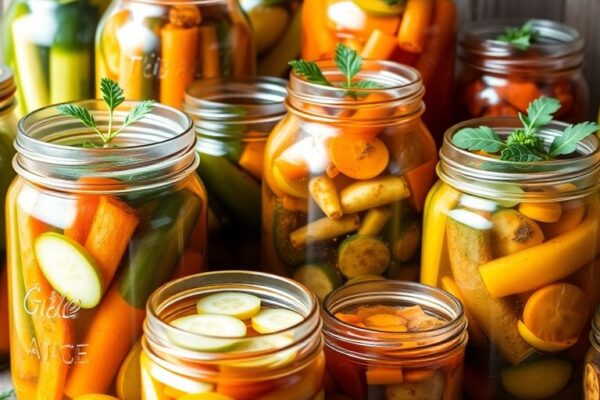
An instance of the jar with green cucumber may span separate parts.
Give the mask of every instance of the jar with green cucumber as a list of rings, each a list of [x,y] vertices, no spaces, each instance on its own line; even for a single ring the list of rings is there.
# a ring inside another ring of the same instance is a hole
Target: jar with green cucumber
[[[354,50],[339,44],[335,59],[315,63],[302,60],[293,61],[286,117],[275,127],[266,144],[263,183],[263,265],[269,271],[292,277],[312,289],[320,299],[342,284],[387,277],[409,280],[417,280],[421,232],[420,217],[426,195],[434,179],[437,156],[434,141],[420,118],[424,108],[422,98],[424,90],[419,73],[413,68],[387,61],[362,60]]]
[[[130,351],[141,336],[147,298],[154,290],[169,280],[203,270],[206,232],[207,200],[203,187],[195,171],[198,165],[192,121],[183,112],[150,102],[125,102],[121,90],[113,81],[103,80],[103,100],[91,100],[43,108],[28,115],[19,121],[14,166],[18,176],[13,182],[7,196],[8,252],[10,285],[11,373],[17,395],[19,399],[72,398],[88,394],[115,394],[115,381]]]
[[[288,61],[299,56],[301,50],[302,6],[302,0],[241,0],[240,3],[247,15],[253,28],[257,55],[257,71],[258,75],[285,77],[289,70]]]
[[[249,76],[240,78],[225,78],[197,81],[191,84],[187,90],[183,108],[194,120],[197,139],[197,151],[200,157],[199,175],[206,186],[209,199],[209,238],[208,257],[210,267],[220,269],[235,266],[239,268],[257,269],[260,261],[261,215],[261,188],[265,144],[269,134],[285,113],[286,81],[278,78]]]
[[[199,274],[167,283],[154,292],[148,302],[148,317],[144,326],[144,335],[142,339],[141,366],[142,395],[136,398],[171,400],[183,399],[230,400],[316,400],[323,399],[323,392],[325,363],[318,301],[314,295],[292,280],[262,273],[235,270]]]
[[[0,64],[0,185],[0,204],[4,204],[8,188],[14,176],[14,171],[12,167],[12,161],[15,151],[13,145],[13,141],[15,137],[17,128],[17,120],[15,114],[15,109],[16,103],[15,94],[16,88],[12,70],[7,66]],[[6,266],[5,213],[3,207],[0,211],[0,326],[0,361],[0,368],[8,359],[10,348],[8,330],[9,332],[8,298],[8,276]]]
[[[96,27],[104,11],[109,4],[109,0],[77,0],[61,1],[39,0],[14,0],[10,4],[3,19],[1,40],[4,62],[14,70],[17,87],[17,112],[20,116],[50,104],[94,98],[94,43]]]
[[[581,399],[581,377],[585,354],[590,345],[588,328],[600,299],[600,203],[598,193],[600,174],[600,150],[596,123],[588,122],[572,125],[552,120],[561,103],[556,99],[542,97],[530,103],[526,113],[517,117],[490,117],[466,121],[447,130],[437,170],[440,180],[429,193],[425,207],[421,278],[422,283],[443,288],[456,296],[464,303],[469,325],[469,344],[466,357],[465,392],[468,399]]]

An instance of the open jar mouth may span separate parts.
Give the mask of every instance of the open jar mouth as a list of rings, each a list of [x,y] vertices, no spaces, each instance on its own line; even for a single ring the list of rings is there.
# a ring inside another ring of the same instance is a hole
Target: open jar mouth
[[[317,120],[342,119],[347,119],[347,115],[342,110],[351,112],[365,107],[372,108],[382,107],[399,109],[389,117],[371,120],[367,119],[356,120],[352,123],[375,123],[383,125],[397,121],[399,117],[406,118],[412,115],[418,116],[422,114],[424,110],[422,99],[425,91],[420,74],[417,70],[409,66],[386,60],[363,60],[362,69],[355,77],[355,81],[367,80],[376,83],[380,87],[372,88],[349,89],[341,87],[321,85],[307,81],[298,75],[295,71],[291,72],[288,87],[289,96],[286,101],[287,109],[297,114],[307,116]],[[333,60],[320,60],[317,64],[326,78],[332,83],[343,83],[346,79],[337,67]],[[324,108],[327,115],[312,109],[304,105],[316,105]]]
[[[392,362],[403,360],[421,363],[426,360],[430,361],[444,356],[448,353],[466,345],[467,337],[466,330],[467,324],[462,304],[457,298],[440,289],[417,283],[400,281],[370,281],[345,286],[331,293],[324,298],[322,315],[324,322],[323,330],[327,346],[336,348],[358,360],[380,360]],[[419,306],[428,314],[446,322],[444,325],[430,329],[410,332],[389,332],[360,327],[342,321],[335,317],[336,313],[366,305],[380,305],[404,307]]]
[[[286,81],[279,78],[246,76],[248,77],[202,80],[193,82],[186,90],[183,108],[194,119],[196,132],[198,136],[221,138],[266,137],[275,123],[279,121],[286,112],[284,101],[287,95]],[[265,134],[257,135],[261,127]],[[248,135],[248,128],[252,127],[252,132]]]
[[[577,30],[567,25],[554,21],[539,19],[516,19],[518,20],[482,21],[469,26],[459,41],[459,58],[465,63],[490,72],[502,73],[508,70],[512,72],[528,72],[541,69],[556,71],[569,70],[580,67],[583,61],[584,39]],[[531,44],[527,50],[521,50],[512,45],[496,39],[505,32],[505,28],[510,26],[519,27],[528,21],[531,22],[533,30],[539,33],[536,42]]]
[[[506,138],[515,128],[522,128],[522,123],[517,117],[485,117],[465,121],[455,125],[446,131],[440,154],[440,162],[437,169],[438,175],[442,181],[466,193],[495,200],[545,202],[570,200],[584,197],[596,191],[600,186],[600,143],[596,135],[591,135],[578,143],[576,151],[578,156],[538,162],[516,162],[506,161],[458,148],[452,142],[453,136],[463,128],[488,126],[502,138]],[[561,135],[568,123],[553,121],[536,133],[548,147],[554,138]],[[569,189],[558,191],[549,191],[548,188],[556,187],[569,182]]]
[[[155,188],[172,184],[183,179],[193,172],[199,163],[194,150],[195,144],[192,120],[184,112],[159,104],[154,104],[153,110],[141,120],[125,128],[111,143],[111,147],[97,148],[84,147],[85,142],[98,142],[98,135],[93,129],[87,128],[77,119],[60,113],[54,104],[32,112],[19,121],[15,146],[17,153],[13,161],[13,166],[18,174],[27,180],[40,185],[72,192],[85,191],[102,191],[102,184],[81,183],[80,178],[90,176],[111,178],[128,182],[128,188],[120,188],[118,192]],[[94,118],[98,129],[106,133],[109,125],[109,111],[103,100],[86,100],[72,103],[87,109]],[[137,103],[126,100],[113,115],[113,126],[120,126],[129,112]]]
[[[202,376],[210,371],[207,367],[251,365],[266,359],[280,358],[292,354],[296,357],[294,361],[279,368],[252,369],[251,380],[264,374],[271,378],[276,374],[284,375],[302,367],[307,360],[317,356],[322,347],[321,324],[318,303],[315,296],[300,285],[290,279],[263,273],[231,270],[198,274],[168,283],[155,291],[150,297],[147,304],[147,317],[144,327],[145,336],[144,345],[149,354],[156,362],[168,365],[168,369],[185,371],[187,375],[194,374]],[[211,294],[220,293],[230,291],[251,294],[261,298],[261,305],[287,308],[300,314],[304,317],[301,322],[284,330],[263,335],[232,339],[238,342],[228,351],[209,351],[186,348],[173,341],[172,337],[184,335],[189,341],[222,341],[231,339],[188,332],[170,325],[174,319],[195,313],[197,300]],[[289,340],[271,340],[273,346],[253,351],[236,351],[237,346],[251,345],[256,341],[284,337]],[[199,367],[189,369],[190,365]]]

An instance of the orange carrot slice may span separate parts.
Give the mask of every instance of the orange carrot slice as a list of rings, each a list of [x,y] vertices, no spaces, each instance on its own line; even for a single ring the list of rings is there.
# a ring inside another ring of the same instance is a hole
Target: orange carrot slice
[[[330,159],[337,169],[345,175],[355,179],[368,179],[376,177],[384,171],[388,164],[389,158],[389,153],[384,143],[380,140],[376,138],[369,138],[354,134],[342,134],[332,139],[329,144]]]
[[[402,20],[398,34],[398,41],[401,48],[407,51],[415,53],[422,53],[432,14],[433,6],[433,0],[408,0],[403,15]]]
[[[508,81],[504,86],[496,87],[496,91],[502,100],[514,107],[521,112],[526,112],[528,107],[531,102],[541,96],[541,92],[535,83],[531,82]]]
[[[368,386],[369,385],[389,385],[403,383],[404,379],[402,367],[391,368],[369,367],[368,368],[365,373]]]
[[[361,52],[361,56],[366,59],[389,59],[391,55],[392,55],[398,44],[396,37],[379,29],[374,29],[370,35]]]

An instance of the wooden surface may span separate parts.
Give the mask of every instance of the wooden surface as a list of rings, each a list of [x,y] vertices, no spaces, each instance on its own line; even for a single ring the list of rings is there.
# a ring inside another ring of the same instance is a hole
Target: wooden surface
[[[459,27],[463,27],[473,21],[500,18],[544,18],[562,21],[578,29],[586,39],[586,57],[584,73],[590,86],[591,102],[590,117],[596,117],[600,103],[600,0],[454,0],[460,12],[460,22]]]

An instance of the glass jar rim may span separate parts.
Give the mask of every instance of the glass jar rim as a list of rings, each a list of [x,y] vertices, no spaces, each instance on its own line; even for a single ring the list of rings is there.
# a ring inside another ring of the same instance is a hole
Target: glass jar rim
[[[233,270],[203,273],[169,282],[152,293],[147,303],[147,316],[144,326],[144,346],[149,349],[160,349],[174,357],[197,362],[218,364],[224,362],[242,362],[275,354],[308,343],[312,346],[306,356],[312,357],[322,344],[321,323],[318,303],[315,296],[301,285],[290,279],[260,272]],[[259,338],[288,336],[294,339],[293,343],[287,343],[282,346],[251,352],[212,352],[187,349],[168,340],[169,335],[182,333],[195,340],[224,340],[220,337],[203,335],[187,332],[170,325],[166,318],[174,315],[166,315],[169,306],[192,299],[205,294],[222,293],[224,289],[236,292],[245,292],[261,297],[261,301],[279,301],[289,307],[295,307],[294,311],[301,313],[304,317],[302,321],[284,330],[243,339],[249,341]]]
[[[449,352],[466,345],[467,337],[466,331],[467,323],[463,305],[455,296],[441,289],[418,283],[402,281],[382,281],[378,280],[347,285],[337,289],[326,296],[323,302],[322,314],[324,322],[323,330],[327,346],[331,346],[333,341],[341,343],[336,347],[342,347],[345,353],[352,353],[355,358],[369,357],[367,349],[371,349],[375,352],[371,357],[386,358],[392,361],[403,356],[404,351],[408,357],[422,358],[440,356],[442,352]],[[437,317],[444,318],[447,323],[441,326],[426,330],[411,332],[388,332],[359,327],[336,318],[335,313],[347,308],[369,304],[419,306],[430,312],[436,311]],[[349,344],[360,347],[363,351],[351,351],[343,346]],[[389,349],[391,355],[383,356],[384,349]]]
[[[468,26],[461,36],[459,43],[459,58],[465,63],[490,72],[501,73],[510,70],[510,72],[526,72],[536,70],[544,70],[553,71],[580,68],[583,62],[583,55],[585,43],[583,36],[574,28],[562,23],[550,20],[540,19],[509,19],[507,20],[499,20],[479,21]],[[537,31],[539,36],[543,42],[531,44],[527,50],[521,50],[513,45],[497,40],[498,36],[504,33],[507,26],[520,26],[527,22],[531,22],[533,29]]]
[[[186,91],[183,106],[183,110],[193,117],[197,134],[212,137],[239,137],[220,128],[224,126],[232,127],[243,125],[273,124],[283,117],[286,111],[284,101],[287,95],[286,80],[276,77],[254,76],[245,76],[241,77],[219,78],[207,80],[198,80],[189,85]],[[268,131],[261,136],[268,136]]]
[[[506,137],[516,128],[522,127],[522,122],[516,117],[503,117],[485,117],[467,120],[450,127],[445,133],[442,147],[439,152],[440,158],[437,169],[438,176],[442,181],[459,190],[474,195],[494,199],[519,201],[523,199],[539,202],[567,200],[584,197],[596,191],[600,186],[600,141],[594,134],[579,142],[577,147],[578,157],[523,163],[505,161],[459,148],[452,143],[452,137],[463,128],[473,128],[481,126],[489,126],[501,137]],[[569,124],[558,121],[553,121],[537,133],[548,146],[551,140],[560,135]],[[553,192],[544,191],[541,197],[539,189],[551,186],[557,186],[566,183],[575,183],[570,189]],[[512,188],[521,185],[533,190],[515,192]]]
[[[15,100],[14,95],[16,91],[16,88],[14,76],[12,69],[6,65],[0,64],[0,112],[3,112],[7,110],[12,110],[15,104]]]
[[[28,114],[19,121],[15,143],[17,153],[13,161],[13,166],[19,175],[29,181],[43,186],[73,192],[104,192],[108,186],[102,183],[80,182],[79,177],[99,175],[109,178],[125,179],[129,187],[116,189],[113,184],[109,191],[125,192],[162,187],[180,181],[193,173],[198,164],[198,158],[194,151],[195,137],[191,118],[181,111],[155,102],[151,111],[142,119],[124,129],[114,140],[115,147],[99,148],[83,147],[84,142],[99,138],[93,129],[85,127],[78,119],[60,113],[57,108],[58,104],[46,106]],[[107,130],[109,110],[103,100],[84,100],[70,103],[88,109],[100,130]],[[114,113],[112,125],[122,124],[127,114],[138,102],[125,100]],[[118,146],[126,142],[127,146]]]

